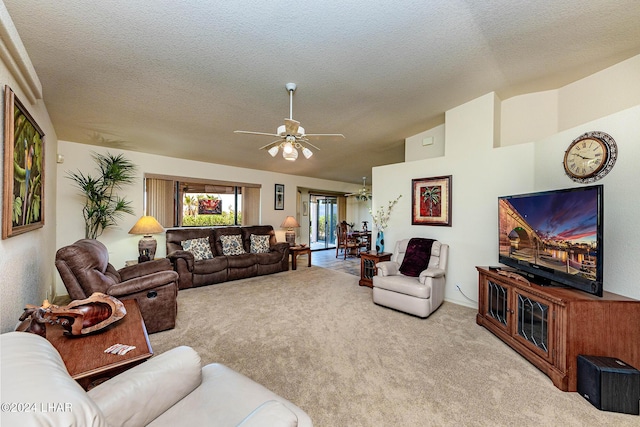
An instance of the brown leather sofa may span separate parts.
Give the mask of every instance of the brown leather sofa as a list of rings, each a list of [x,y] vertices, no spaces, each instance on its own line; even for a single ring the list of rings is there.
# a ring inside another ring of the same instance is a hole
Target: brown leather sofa
[[[178,275],[173,269],[169,260],[163,259],[146,262],[116,270],[109,262],[107,248],[98,240],[82,239],[57,251],[55,264],[71,298],[76,301],[87,298],[95,292],[100,292],[122,300],[133,299],[137,301],[148,332],[152,333],[174,328],[177,311],[177,283]]]
[[[167,255],[179,276],[178,285],[180,289],[196,287],[285,271],[289,270],[289,245],[285,242],[278,243],[272,226],[268,225],[249,226],[210,227],[202,228],[175,228],[166,230],[166,245]],[[183,249],[183,242],[201,238],[207,238],[211,252],[212,258],[196,260],[193,253]],[[237,255],[224,255],[222,237],[236,235],[240,236],[245,253]],[[259,236],[268,236],[268,252],[262,253],[254,253],[251,249],[251,234]]]

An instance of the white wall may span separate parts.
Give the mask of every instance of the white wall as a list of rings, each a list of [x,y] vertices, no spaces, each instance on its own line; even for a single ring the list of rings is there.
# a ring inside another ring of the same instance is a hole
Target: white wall
[[[610,173],[597,183],[604,185],[604,226],[604,290],[640,299],[640,268],[638,262],[640,251],[640,222],[638,218],[640,211],[640,168],[638,164],[640,157],[640,105],[634,107],[612,115],[592,121],[542,140],[535,143],[535,175],[534,190],[541,190],[582,186],[573,182],[565,175],[561,163],[568,145],[577,137],[586,132],[596,130],[608,133],[614,138],[619,150],[619,156],[614,167]]]
[[[474,307],[477,300],[477,277],[475,265],[495,265],[497,258],[497,196],[527,191],[533,187],[534,153],[533,146],[529,144],[494,149],[494,109],[497,98],[492,93],[448,111],[445,124],[446,140],[446,156],[437,158],[373,168],[374,207],[385,205],[399,194],[403,196],[392,212],[388,228],[385,232],[385,251],[391,252],[397,240],[410,237],[426,237],[438,239],[450,245],[450,251],[445,298],[449,301]],[[452,175],[452,227],[411,225],[411,179]],[[463,293],[474,301],[468,301],[456,288],[458,284]]]
[[[372,224],[371,216],[369,212],[369,208],[371,207],[371,201],[359,201],[354,198],[356,197],[347,197],[347,217],[346,219],[347,223],[354,223],[354,227],[358,230],[362,230],[362,221],[368,221],[368,229],[371,230]],[[358,187],[362,189],[362,186]]]
[[[599,72],[558,89],[522,95],[503,100],[501,104],[501,139],[498,145],[503,146],[537,141],[582,124],[636,106],[640,97],[640,54]]]
[[[84,237],[84,220],[82,216],[83,199],[79,196],[73,182],[66,177],[69,171],[79,170],[84,173],[95,174],[95,164],[91,158],[92,152],[121,154],[138,166],[138,181],[118,194],[131,200],[136,216],[126,215],[118,226],[107,230],[97,239],[104,243],[109,250],[110,262],[117,268],[123,267],[126,260],[137,259],[137,243],[141,236],[129,235],[128,231],[143,213],[143,175],[147,173],[261,184],[261,223],[273,225],[279,241],[285,241],[284,231],[279,226],[287,215],[296,216],[296,212],[302,209],[296,206],[297,192],[298,187],[314,188],[346,193],[356,191],[361,187],[355,184],[247,169],[217,164],[193,161],[124,150],[108,150],[102,147],[88,145],[65,141],[58,141],[58,153],[64,156],[64,163],[57,165],[57,189],[58,217],[64,219],[59,221],[57,229],[57,247],[68,245]],[[285,185],[285,203],[284,210],[274,210],[275,183]],[[166,256],[166,247],[163,235],[156,236],[158,243],[157,257]],[[56,287],[59,294],[67,294],[64,286],[59,279]]]
[[[57,138],[41,95],[40,83],[26,52],[4,5],[0,1],[0,25],[3,36],[1,40],[0,89],[4,94],[4,86],[9,85],[45,134],[44,145],[45,158],[44,189],[44,227],[0,241],[0,326],[1,332],[13,330],[26,304],[41,304],[44,298],[50,298],[56,272],[53,263],[55,252],[56,201],[55,196],[55,158]],[[0,130],[4,130],[4,114],[0,114]],[[0,174],[0,186],[4,185],[3,174]],[[2,165],[4,171],[4,156],[0,156]],[[4,98],[1,94],[2,100],[4,106]],[[3,220],[1,211],[0,220]]]
[[[501,137],[500,146],[512,145],[530,142],[558,133],[558,90],[540,92],[518,96],[503,101],[501,107]]]
[[[558,130],[563,131],[593,120],[636,106],[640,101],[640,55],[635,56],[585,78],[565,86],[559,89],[558,119]]]
[[[564,152],[573,139],[587,131],[597,130],[609,133],[617,142],[621,154],[612,172],[599,182],[605,185],[605,261],[604,290],[640,299],[640,268],[636,258],[640,250],[640,224],[637,218],[640,206],[637,187],[640,177],[637,161],[640,157],[640,60],[638,56],[552,92],[526,95],[516,100],[501,102],[492,93],[446,112],[445,133],[446,148],[444,157],[373,168],[374,208],[401,194],[404,196],[392,215],[390,225],[385,233],[388,252],[398,239],[410,237],[434,237],[452,245],[445,298],[450,301],[475,307],[477,299],[477,275],[474,266],[497,264],[497,196],[571,187],[578,185],[565,176],[562,164]],[[437,176],[453,175],[452,213],[453,227],[411,226],[410,197],[411,179]],[[511,145],[504,137],[505,128],[515,136],[517,128],[521,130],[520,143]],[[493,128],[496,123],[501,123],[503,147],[499,147]],[[571,129],[552,131],[555,120],[559,129],[573,122]],[[621,99],[608,99],[602,103],[593,102],[599,98],[615,97],[619,94]],[[548,114],[548,110],[557,111],[555,119]],[[472,301],[468,300],[456,288],[456,284]],[[494,116],[501,110],[502,117]]]
[[[444,125],[440,125],[433,128],[413,136],[405,139],[405,161],[410,161],[421,160],[431,158],[440,157],[445,155],[445,129]],[[422,145],[425,140],[432,142],[430,145]]]

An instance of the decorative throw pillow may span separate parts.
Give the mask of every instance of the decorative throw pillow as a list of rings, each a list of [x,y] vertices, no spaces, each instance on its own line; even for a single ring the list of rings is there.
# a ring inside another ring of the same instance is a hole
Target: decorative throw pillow
[[[213,257],[208,237],[199,238],[181,241],[181,245],[184,250],[193,253],[195,261],[210,259],[214,258]]]
[[[422,271],[426,269],[430,260],[432,245],[435,240],[422,238],[411,238],[409,241],[402,264],[399,270],[403,275],[414,277],[418,277]]]
[[[270,250],[269,241],[270,235],[260,235],[250,234],[250,253],[268,253]]]
[[[227,256],[232,255],[240,255],[246,253],[244,249],[242,244],[242,240],[240,235],[221,235],[220,238],[222,246],[223,255]]]

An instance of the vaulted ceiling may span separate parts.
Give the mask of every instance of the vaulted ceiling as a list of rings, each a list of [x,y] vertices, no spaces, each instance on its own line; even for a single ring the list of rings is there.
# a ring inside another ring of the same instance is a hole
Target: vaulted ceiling
[[[442,123],[444,111],[494,90],[503,99],[523,93],[554,89],[640,53],[640,2],[636,0],[542,0],[531,2],[508,0],[296,0],[192,0],[181,2],[173,0],[55,0],[4,0],[42,83],[46,105],[59,139],[229,165],[358,183],[371,176],[371,167],[404,161],[404,139]],[[289,162],[257,149],[271,141],[269,137],[233,134],[238,129],[273,133],[289,114],[288,81],[298,84],[293,101],[293,118],[300,121],[308,133],[343,133],[347,139],[313,142],[321,149],[311,158]]]

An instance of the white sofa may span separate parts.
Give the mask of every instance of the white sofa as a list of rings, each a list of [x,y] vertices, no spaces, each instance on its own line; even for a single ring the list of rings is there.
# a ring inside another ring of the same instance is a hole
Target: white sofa
[[[2,426],[154,426],[188,426],[193,425],[254,427],[259,426],[312,426],[311,420],[303,410],[246,377],[220,364],[212,364],[202,367],[199,355],[189,347],[177,347],[122,373],[86,392],[70,377],[59,354],[47,340],[37,335],[23,332],[11,332],[0,335],[2,411],[0,421]]]
[[[391,260],[377,263],[377,275],[373,277],[373,303],[391,308],[423,318],[427,317],[441,305],[444,299],[447,266],[449,246],[438,241],[434,241],[431,247],[431,252],[427,268],[420,273],[418,277],[405,276],[400,271],[410,239],[397,241]]]

